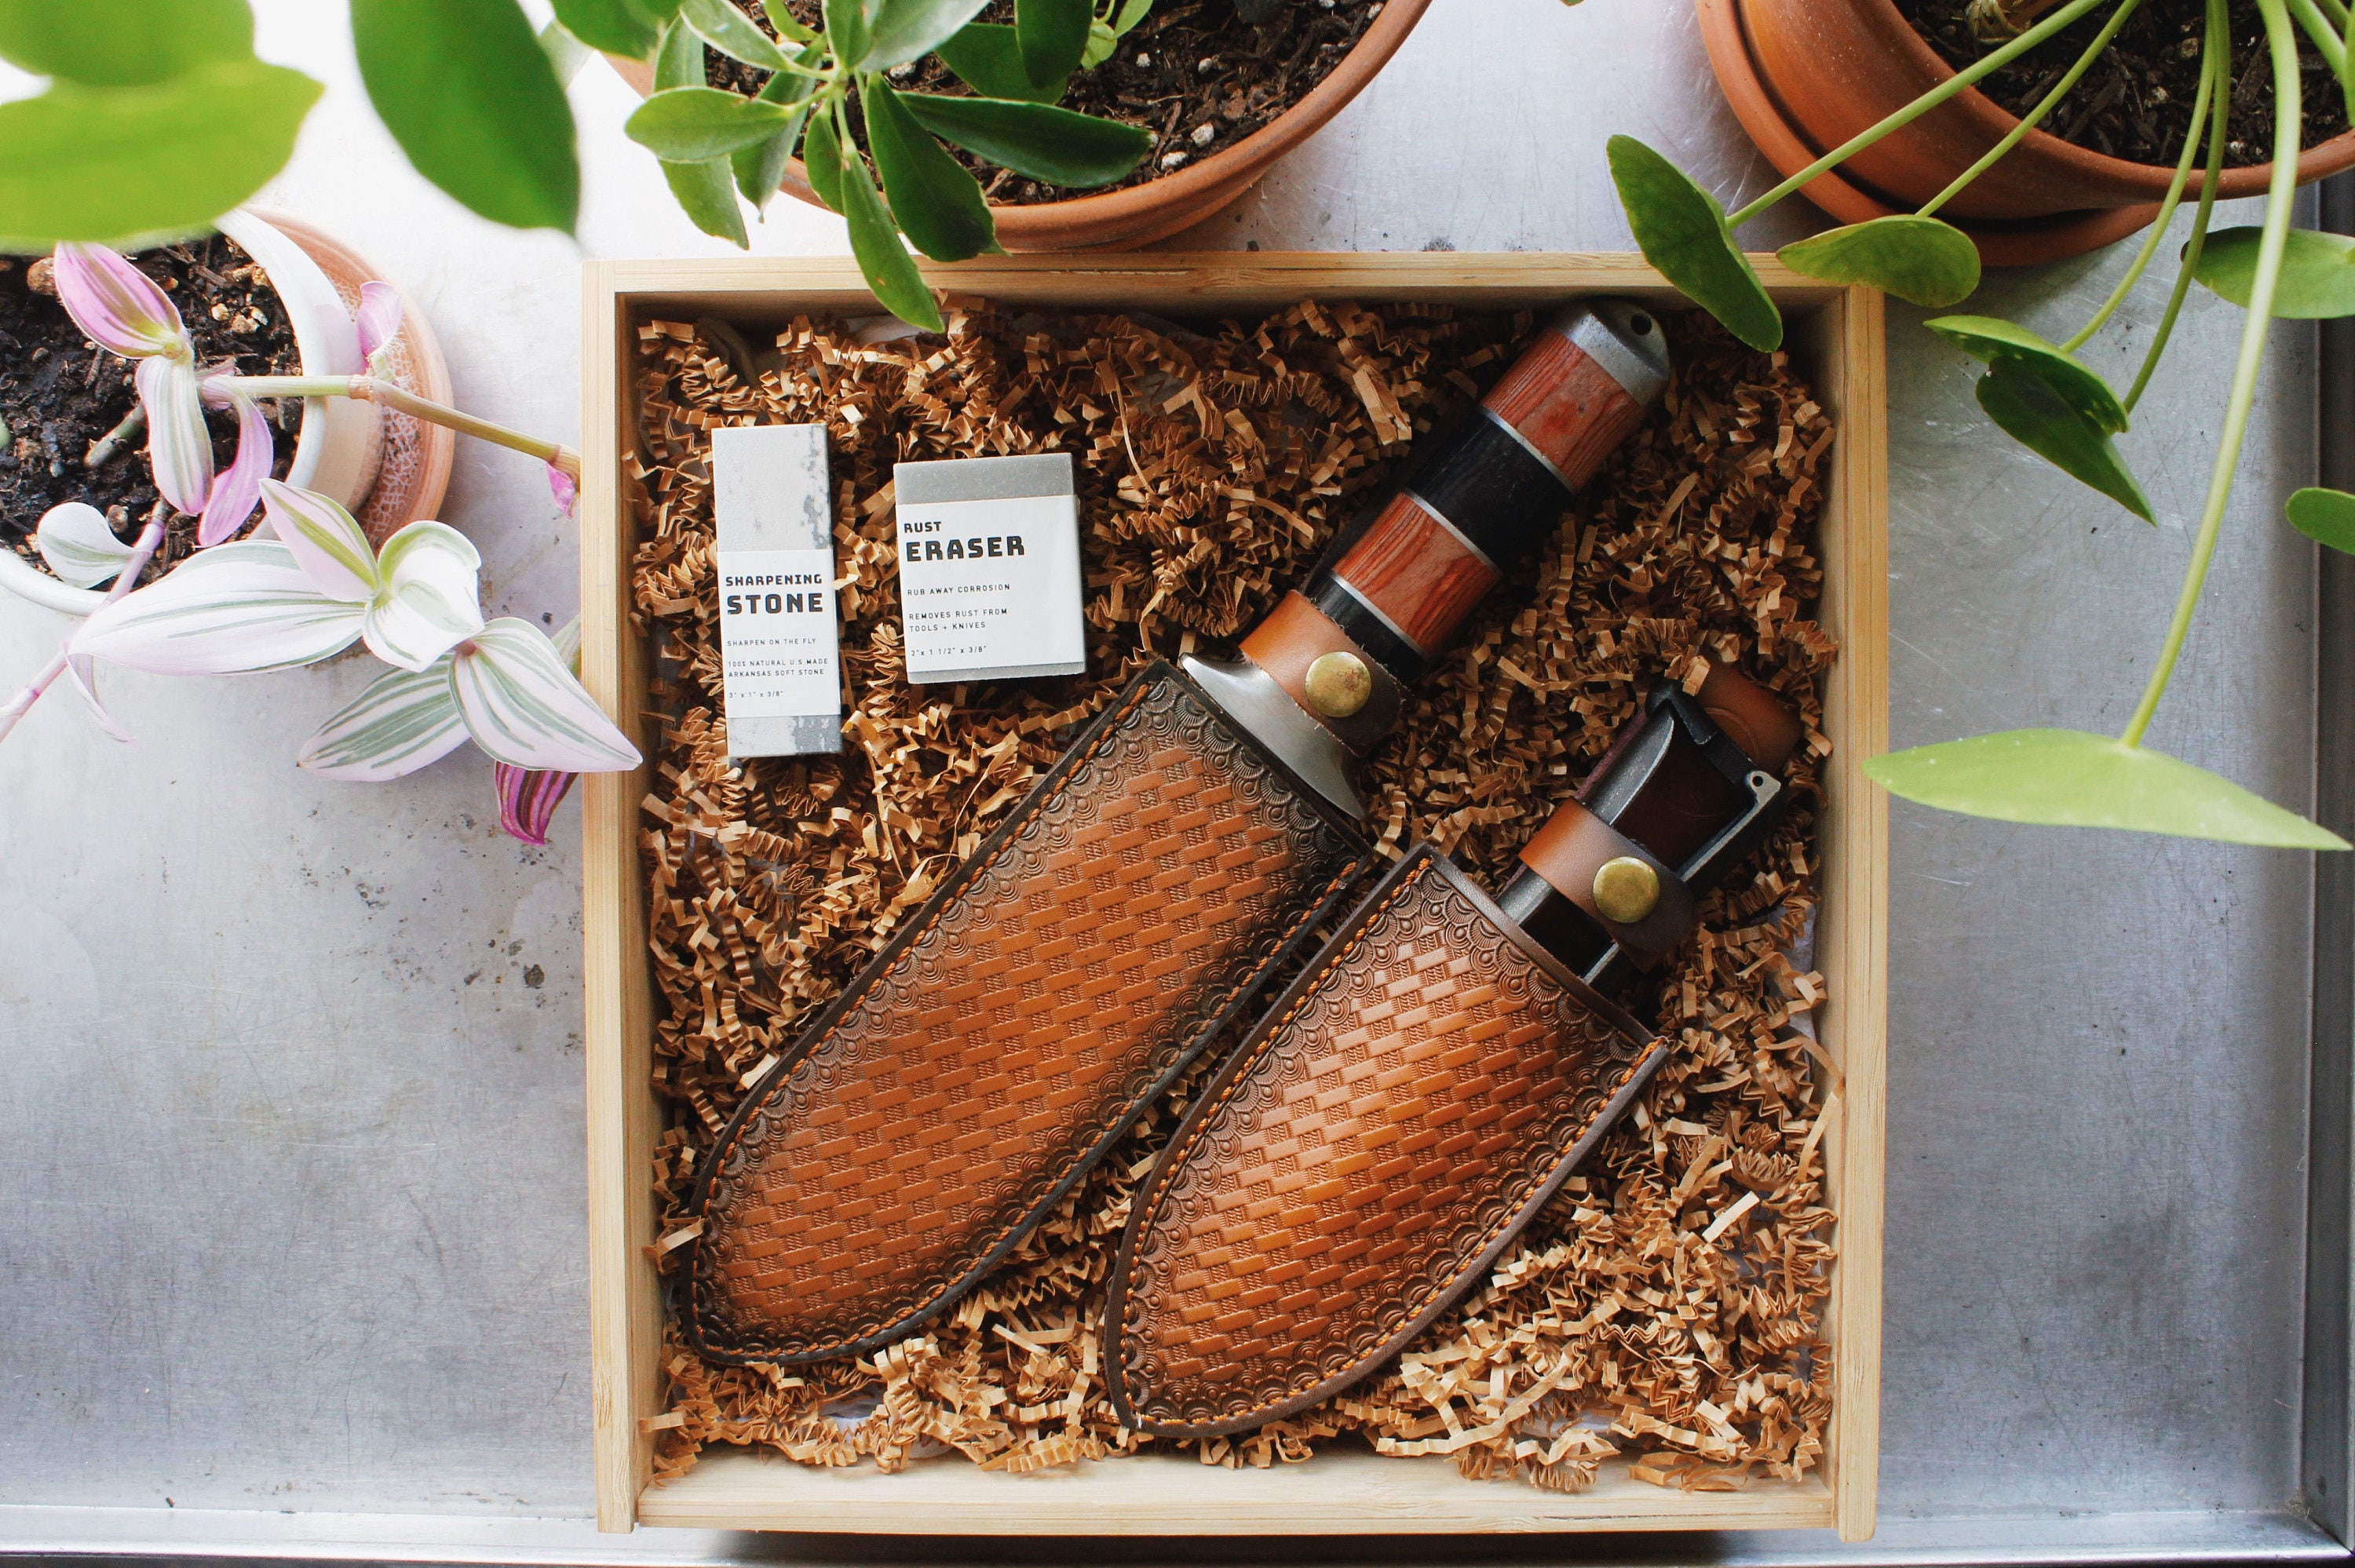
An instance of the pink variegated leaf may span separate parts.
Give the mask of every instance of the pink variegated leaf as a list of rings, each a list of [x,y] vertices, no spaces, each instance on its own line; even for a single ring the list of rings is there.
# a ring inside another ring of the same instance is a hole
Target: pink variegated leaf
[[[538,628],[519,620],[505,618],[493,621],[460,647],[451,667],[452,692],[474,744],[496,760],[533,770],[587,772],[623,771],[640,765],[637,747],[619,731],[568,667],[557,644]]]
[[[85,503],[69,501],[50,509],[37,524],[36,546],[53,576],[75,588],[92,588],[117,579],[135,552],[133,546],[118,538],[105,514]]]
[[[573,479],[556,464],[547,464],[547,479],[553,495],[564,515],[572,516],[576,509],[578,499],[578,487]]]
[[[53,259],[53,280],[60,302],[86,336],[104,349],[129,359],[175,354],[185,358],[192,352],[181,316],[163,291],[123,257],[103,246],[67,241],[57,246]]]
[[[371,374],[376,373],[375,357],[379,350],[389,346],[400,331],[404,305],[398,290],[392,284],[372,280],[363,284],[356,320],[362,360],[368,364]]]
[[[366,624],[365,607],[325,596],[285,545],[273,541],[237,541],[194,555],[163,578],[95,611],[72,636],[69,651],[160,674],[214,674],[289,668],[326,659],[359,639]]]
[[[509,836],[532,846],[544,846],[554,813],[580,775],[571,772],[527,769],[500,761],[495,765],[495,781],[501,806],[501,827]]]
[[[466,741],[466,731],[450,691],[449,655],[422,671],[392,670],[371,683],[356,700],[329,718],[304,746],[297,757],[297,766],[321,776],[344,781],[376,782],[400,778],[431,764]]]
[[[484,627],[479,600],[479,553],[463,535],[438,521],[423,520],[407,525],[387,541],[378,557],[379,588],[368,609],[366,639],[371,651],[388,662],[410,670],[421,670]]]
[[[69,683],[82,699],[92,718],[109,736],[121,744],[133,744],[134,737],[121,726],[105,707],[96,691],[94,659],[88,655],[70,655],[67,662],[67,672]]]
[[[264,477],[258,483],[273,534],[286,545],[307,575],[325,596],[347,603],[366,603],[374,599],[382,583],[376,556],[356,519],[332,497]]]
[[[189,357],[160,355],[139,360],[135,372],[135,386],[149,425],[148,456],[156,489],[172,507],[191,516],[202,514],[210,494],[214,472],[211,436],[204,415],[197,370]]]
[[[261,484],[274,466],[274,440],[270,422],[255,401],[241,397],[234,400],[239,421],[239,442],[232,466],[216,478],[199,522],[198,543],[201,547],[211,547],[233,536],[244,527],[261,501]]]

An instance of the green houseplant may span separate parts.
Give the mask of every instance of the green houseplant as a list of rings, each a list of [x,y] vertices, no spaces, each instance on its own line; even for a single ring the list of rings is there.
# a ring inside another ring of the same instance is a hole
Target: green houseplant
[[[359,72],[378,115],[419,172],[477,214],[514,227],[574,228],[581,177],[563,78],[591,46],[660,62],[662,90],[631,119],[631,133],[663,157],[673,191],[698,226],[744,243],[734,188],[763,204],[797,150],[828,202],[848,218],[854,249],[879,299],[920,325],[940,322],[898,234],[937,259],[966,258],[995,247],[993,227],[976,184],[936,136],[1042,181],[1083,187],[1119,178],[1143,159],[1151,141],[1143,130],[1055,107],[1063,82],[1092,56],[1099,60],[1150,8],[1139,0],[1024,0],[1016,26],[969,26],[986,0],[830,0],[822,30],[802,26],[781,4],[768,11],[790,55],[727,0],[560,0],[551,26],[537,35],[515,0],[348,0]],[[321,84],[255,56],[249,0],[0,0],[0,58],[49,79],[41,95],[0,106],[0,248],[36,254],[67,240],[134,246],[200,231],[282,168]],[[952,99],[893,90],[885,73],[936,49],[981,96]],[[775,73],[757,99],[701,86],[704,44]],[[861,110],[874,173],[851,138],[853,104]]]
[[[2211,220],[2227,141],[2222,98],[2235,88],[2227,0],[2207,0],[2199,89],[2172,181],[2157,220],[2118,285],[2079,331],[2060,344],[1996,317],[1959,314],[1931,319],[1928,328],[1985,365],[1977,397],[1997,428],[2148,523],[2153,510],[2117,446],[2166,350],[2190,288],[2196,281],[2248,310],[2188,571],[2145,692],[2120,736],[2050,729],[2009,731],[1923,747],[1869,760],[1866,771],[1898,795],[1958,812],[2026,822],[2116,828],[2281,847],[2348,849],[2339,837],[2216,776],[2142,745],[2175,668],[2220,535],[2249,422],[2270,319],[2355,315],[2355,241],[2291,228],[2302,115],[2299,37],[2303,34],[2355,101],[2355,19],[2342,0],[2259,0],[2275,111],[2272,175],[2261,227],[2212,231]],[[1966,69],[1732,214],[1666,158],[1632,137],[1614,137],[1608,149],[1614,183],[1646,258],[1742,340],[1763,350],[1779,346],[1784,323],[1734,238],[1736,228],[2082,17],[2106,8],[2106,19],[2083,53],[2010,134],[1917,211],[1842,227],[1783,248],[1779,257],[1795,270],[1829,281],[1868,283],[1932,309],[1961,304],[1979,284],[1979,256],[1971,240],[1936,214],[2056,108],[2143,0],[1989,0],[1979,7],[1989,30],[2013,35]],[[2105,325],[2156,258],[2170,219],[2188,193],[2196,163],[2201,176],[2195,217],[2167,309],[2132,385],[2122,396],[2074,355]],[[2289,523],[2326,546],[2355,553],[2355,496],[2310,488],[2291,498]]]
[[[653,0],[563,0],[558,16],[587,40],[616,53],[654,56],[655,90],[627,122],[628,134],[660,157],[673,192],[700,228],[745,244],[738,193],[760,207],[776,194],[787,162],[799,152],[819,199],[847,218],[854,253],[879,300],[907,321],[939,331],[942,317],[900,235],[932,260],[958,260],[997,249],[993,217],[977,178],[942,145],[944,140],[1003,167],[1051,185],[1085,188],[1116,180],[1135,167],[1152,145],[1144,130],[1056,106],[1072,72],[1105,54],[1149,10],[1149,0],[1117,0],[1100,14],[1092,0],[1018,0],[1013,26],[974,23],[986,0],[826,0],[822,30],[805,26],[778,0],[763,5],[781,47],[727,0],[678,0],[659,27]],[[895,89],[889,74],[934,51],[976,95],[943,96]],[[705,85],[704,46],[773,74],[760,94],[751,98]]]

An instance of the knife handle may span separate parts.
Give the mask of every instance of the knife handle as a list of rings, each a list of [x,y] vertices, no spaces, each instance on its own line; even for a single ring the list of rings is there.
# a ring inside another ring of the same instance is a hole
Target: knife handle
[[[1622,989],[1636,971],[1653,969],[1690,934],[1701,897],[1763,842],[1789,804],[1780,777],[1806,737],[1803,724],[1780,697],[1723,664],[1716,664],[1692,696],[1670,682],[1657,687],[1575,795],[1561,804],[1520,853],[1518,868],[1497,894],[1499,906],[1532,937],[1607,996]],[[1615,897],[1606,883],[1634,875],[1633,904],[1625,882]]]
[[[1668,382],[1668,359],[1658,323],[1646,307],[1625,301],[1599,301],[1570,308],[1551,320],[1468,417],[1441,434],[1414,461],[1401,482],[1380,493],[1342,531],[1308,578],[1243,641],[1241,652],[1354,750],[1368,750],[1395,719],[1400,687],[1420,677],[1503,573],[1553,533],[1573,495],[1636,426]],[[1312,691],[1307,672],[1324,654],[1350,653],[1372,686],[1369,693]]]

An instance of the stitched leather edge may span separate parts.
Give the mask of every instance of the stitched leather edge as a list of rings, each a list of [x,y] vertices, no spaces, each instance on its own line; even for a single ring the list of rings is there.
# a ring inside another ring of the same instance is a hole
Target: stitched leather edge
[[[1597,993],[1521,931],[1482,890],[1434,848],[1423,843],[1410,853],[1365,899],[1348,928],[1336,936],[1276,1004],[1251,1040],[1231,1057],[1189,1111],[1135,1199],[1112,1271],[1102,1346],[1107,1394],[1122,1425],[1156,1437],[1191,1438],[1231,1436],[1305,1411],[1360,1380],[1420,1335],[1485,1276],[1511,1240],[1534,1219],[1628,1107],[1667,1057],[1668,1040],[1642,1030],[1624,1010]],[[1166,1423],[1140,1417],[1127,1384],[1122,1351],[1128,1337],[1134,1264],[1142,1234],[1155,1224],[1178,1171],[1220,1113],[1277,1042],[1320,978],[1349,957],[1381,914],[1434,869],[1534,961],[1625,1033],[1650,1041],[1571,1148],[1487,1240],[1471,1262],[1430,1294],[1407,1324],[1377,1350],[1310,1388],[1210,1424]]]
[[[842,1016],[869,995],[902,953],[938,923],[956,896],[1031,820],[1061,795],[1072,775],[1103,750],[1130,714],[1165,680],[1180,687],[1292,787],[1354,853],[1316,899],[1291,925],[1268,958],[1230,990],[1161,1077],[1118,1110],[1074,1164],[1037,1203],[986,1241],[984,1255],[963,1274],[942,1283],[924,1299],[874,1333],[795,1351],[719,1345],[707,1333],[703,1316],[702,1236],[698,1237],[678,1286],[684,1287],[685,1306],[672,1311],[690,1347],[703,1359],[719,1364],[799,1365],[876,1350],[913,1333],[946,1309],[996,1266],[1088,1173],[1141,1113],[1188,1068],[1273,970],[1285,961],[1370,865],[1374,854],[1352,824],[1276,755],[1175,666],[1156,658],[1094,721],[1013,812],[926,902],[908,926],[878,953],[738,1107],[699,1166],[687,1209],[694,1220],[709,1219],[714,1178],[751,1118],[780,1090],[791,1073]]]

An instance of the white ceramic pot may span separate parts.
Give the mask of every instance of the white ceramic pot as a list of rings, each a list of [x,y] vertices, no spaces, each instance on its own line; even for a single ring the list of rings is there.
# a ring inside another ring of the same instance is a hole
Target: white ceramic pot
[[[311,257],[279,229],[241,208],[224,216],[216,226],[264,269],[293,328],[304,376],[355,375],[364,368],[353,318],[325,274]],[[381,455],[381,429],[374,404],[340,397],[305,398],[287,482],[331,495],[348,507],[364,499],[375,480]],[[77,588],[48,574],[12,550],[0,548],[0,586],[31,601],[71,616],[87,616],[104,601],[102,590]]]

